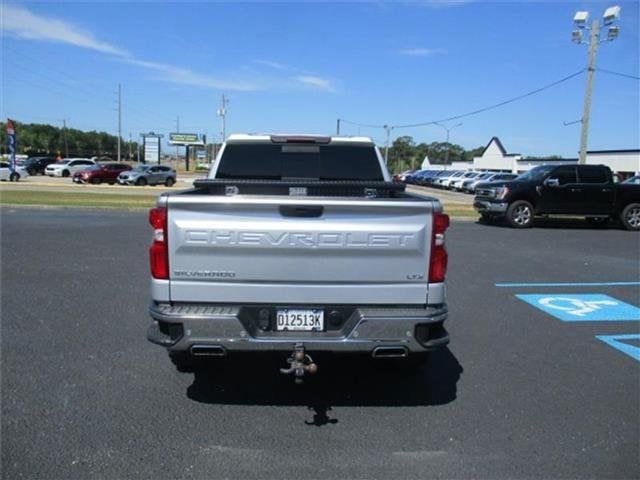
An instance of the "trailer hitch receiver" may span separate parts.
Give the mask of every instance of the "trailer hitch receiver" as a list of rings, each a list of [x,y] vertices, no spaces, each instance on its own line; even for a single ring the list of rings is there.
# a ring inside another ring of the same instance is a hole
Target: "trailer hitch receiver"
[[[317,365],[313,361],[311,357],[306,352],[303,343],[296,344],[290,357],[286,360],[290,367],[286,368],[281,368],[280,371],[283,374],[294,374],[296,384],[302,384],[306,374],[314,375],[318,369]]]

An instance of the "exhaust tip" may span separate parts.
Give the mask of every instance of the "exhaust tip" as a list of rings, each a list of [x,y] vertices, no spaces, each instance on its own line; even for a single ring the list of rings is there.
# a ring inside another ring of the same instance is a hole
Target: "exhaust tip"
[[[227,355],[227,351],[223,346],[217,345],[193,345],[190,350],[192,356],[198,356],[223,357]]]
[[[380,346],[382,347],[377,347],[373,350],[372,355],[373,358],[403,358],[408,357],[408,349],[403,346]]]

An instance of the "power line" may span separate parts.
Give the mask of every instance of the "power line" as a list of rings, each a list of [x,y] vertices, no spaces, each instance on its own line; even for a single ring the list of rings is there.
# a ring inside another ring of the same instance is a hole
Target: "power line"
[[[548,89],[565,82],[583,73],[587,69],[583,68],[578,71],[561,79],[533,90],[509,99],[495,104],[472,111],[446,118],[412,124],[407,124],[394,126],[394,128],[407,128],[425,126],[447,121],[456,120],[488,111],[517,101],[541,92]]]
[[[379,125],[367,124],[355,122],[340,118],[340,122],[345,123],[352,125],[361,127],[374,128],[384,128],[384,125]]]
[[[597,71],[599,71],[613,75],[624,77],[637,80],[640,80],[640,77],[628,74],[613,71],[600,68],[596,68]]]

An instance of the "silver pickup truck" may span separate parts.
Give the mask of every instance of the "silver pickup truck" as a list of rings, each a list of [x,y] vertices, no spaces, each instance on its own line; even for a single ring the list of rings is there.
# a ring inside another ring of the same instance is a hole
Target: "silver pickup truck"
[[[179,370],[190,371],[205,357],[237,356],[247,352],[284,352],[290,368],[281,369],[298,377],[318,370],[310,355],[315,352],[360,353],[377,358],[422,358],[422,354],[449,343],[443,323],[447,316],[444,284],[447,262],[444,237],[449,221],[437,199],[405,192],[402,184],[392,182],[381,155],[370,138],[358,137],[231,135],[221,149],[207,178],[195,181],[193,190],[161,194],[149,217],[154,239],[150,249],[151,277],[151,303],[149,309],[153,322],[146,335],[149,341],[165,347]]]

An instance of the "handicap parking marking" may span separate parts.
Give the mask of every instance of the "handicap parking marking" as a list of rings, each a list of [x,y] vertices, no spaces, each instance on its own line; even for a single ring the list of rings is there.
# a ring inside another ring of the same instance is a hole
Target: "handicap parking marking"
[[[640,346],[632,345],[628,343],[624,342],[624,340],[633,340],[640,341],[640,334],[622,334],[620,335],[597,335],[596,338],[606,343],[612,347],[630,356],[640,362]]]
[[[553,293],[551,294],[517,294],[516,297],[545,312],[565,322],[598,321],[640,321],[640,308],[626,303],[604,294],[569,294]]]

